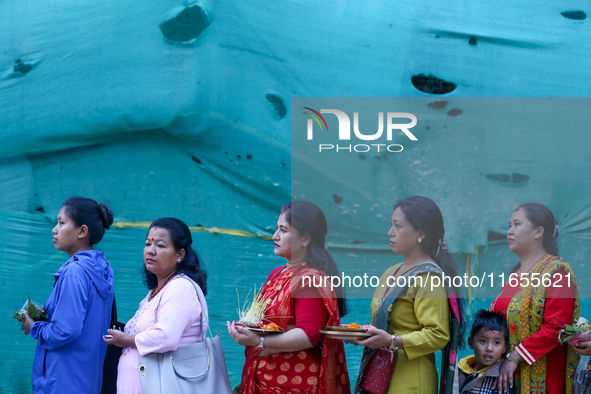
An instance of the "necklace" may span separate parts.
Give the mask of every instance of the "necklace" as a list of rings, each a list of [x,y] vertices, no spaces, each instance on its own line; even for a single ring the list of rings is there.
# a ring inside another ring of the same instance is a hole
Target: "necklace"
[[[306,261],[301,263],[292,264],[288,263],[286,264],[287,268],[293,269],[298,267],[302,266],[302,267],[307,265]]]
[[[147,301],[151,301],[166,285],[175,275],[171,275],[159,289],[156,288],[152,289],[151,294],[150,292],[149,300]]]

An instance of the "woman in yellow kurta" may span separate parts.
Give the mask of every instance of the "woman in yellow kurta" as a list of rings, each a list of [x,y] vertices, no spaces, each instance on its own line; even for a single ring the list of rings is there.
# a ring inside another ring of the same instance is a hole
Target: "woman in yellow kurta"
[[[448,245],[443,242],[444,230],[441,212],[432,200],[417,195],[397,202],[392,218],[392,227],[388,233],[392,249],[395,253],[404,255],[405,261],[388,269],[381,277],[371,304],[372,325],[363,327],[372,336],[362,341],[352,341],[356,344],[365,346],[355,393],[366,393],[363,380],[366,369],[379,348],[398,349],[397,359],[387,392],[391,394],[408,392],[430,394],[437,393],[438,383],[434,352],[443,349],[442,366],[441,393],[451,392],[458,347],[462,342],[464,328],[463,307],[460,290],[443,285],[441,278],[445,275],[452,278],[458,275],[455,260],[446,250]]]

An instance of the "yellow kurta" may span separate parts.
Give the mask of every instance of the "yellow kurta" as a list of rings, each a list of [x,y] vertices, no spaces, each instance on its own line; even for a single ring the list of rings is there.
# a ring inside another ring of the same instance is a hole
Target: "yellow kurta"
[[[397,360],[387,394],[406,393],[436,394],[438,390],[438,377],[435,362],[435,352],[444,348],[449,340],[449,304],[446,290],[444,286],[434,287],[431,292],[430,274],[423,274],[423,287],[418,283],[413,284],[409,289],[405,298],[399,298],[393,305],[389,322],[389,332],[402,338],[404,345],[404,349],[399,350]],[[382,276],[371,303],[371,315],[373,320],[378,304],[384,293],[388,289],[387,280],[401,264],[399,264],[387,270]]]

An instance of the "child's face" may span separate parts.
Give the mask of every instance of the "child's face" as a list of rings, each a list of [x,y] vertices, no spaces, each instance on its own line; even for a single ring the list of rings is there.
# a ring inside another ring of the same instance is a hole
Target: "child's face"
[[[477,371],[481,369],[494,364],[499,361],[506,349],[504,336],[502,331],[487,330],[483,328],[473,337],[468,338],[469,347],[474,350],[474,354],[476,359],[476,364],[473,368]]]

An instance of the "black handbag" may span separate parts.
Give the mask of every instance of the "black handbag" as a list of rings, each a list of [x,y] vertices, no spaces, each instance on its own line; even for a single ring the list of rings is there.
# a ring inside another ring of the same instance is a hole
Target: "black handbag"
[[[117,387],[116,385],[117,381],[118,363],[124,348],[113,345],[108,345],[103,367],[103,377],[101,394],[117,394]],[[125,324],[117,321],[117,310],[115,296],[113,296],[113,300],[111,318],[109,328],[119,329],[119,330],[123,331]]]

